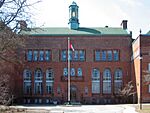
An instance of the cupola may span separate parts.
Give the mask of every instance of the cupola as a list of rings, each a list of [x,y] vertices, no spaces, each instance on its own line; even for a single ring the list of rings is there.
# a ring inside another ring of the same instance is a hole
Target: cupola
[[[79,28],[79,24],[78,13],[78,8],[79,8],[75,2],[73,1],[71,5],[69,7],[69,24],[68,22],[70,29],[78,29]]]

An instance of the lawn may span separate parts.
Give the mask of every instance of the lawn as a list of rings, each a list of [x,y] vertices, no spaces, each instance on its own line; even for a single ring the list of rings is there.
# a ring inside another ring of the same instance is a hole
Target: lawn
[[[140,113],[150,113],[150,105],[147,105],[145,104],[143,105],[141,110],[139,110],[139,107],[136,107],[136,111],[138,111]]]

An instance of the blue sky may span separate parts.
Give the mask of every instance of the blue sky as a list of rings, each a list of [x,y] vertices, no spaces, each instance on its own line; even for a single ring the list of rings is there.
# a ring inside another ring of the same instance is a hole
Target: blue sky
[[[107,25],[107,26],[112,27],[120,27],[122,20],[128,20],[128,30],[133,32],[133,38],[136,38],[139,34],[140,29],[142,30],[142,34],[147,33],[150,29],[150,12],[149,8],[150,4],[150,0],[74,0],[77,4],[79,7],[79,17],[80,27],[103,27]],[[34,6],[33,13],[35,22],[37,27],[41,26],[44,27],[68,27],[69,15],[69,8],[68,10],[69,5],[74,1],[72,0],[42,0],[42,2]]]

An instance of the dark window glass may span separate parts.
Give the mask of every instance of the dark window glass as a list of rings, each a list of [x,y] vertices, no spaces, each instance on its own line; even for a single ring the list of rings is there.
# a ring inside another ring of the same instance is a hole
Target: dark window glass
[[[114,57],[114,61],[118,61],[119,59],[119,52],[115,50],[113,51]]]
[[[62,61],[66,61],[67,59],[67,51],[66,50],[62,50],[61,55],[61,59]]]
[[[85,59],[85,51],[84,50],[80,50],[79,53],[80,57],[80,61],[84,61]]]
[[[72,51],[69,51],[69,60],[72,61]]]
[[[112,61],[112,51],[107,51],[108,59],[108,61]]]
[[[74,59],[75,61],[79,60],[79,58],[78,51],[74,51]]]
[[[27,55],[27,61],[32,61],[32,51],[30,50],[28,50]]]
[[[106,61],[106,51],[102,51],[102,61]]]
[[[46,61],[50,61],[50,50],[46,50],[45,53],[45,59]]]
[[[39,53],[39,61],[44,61],[44,51],[41,50]]]
[[[98,51],[95,51],[95,59],[96,61],[100,61],[100,51],[96,50]]]
[[[34,55],[33,59],[34,61],[38,61],[38,51],[35,50],[33,53]]]

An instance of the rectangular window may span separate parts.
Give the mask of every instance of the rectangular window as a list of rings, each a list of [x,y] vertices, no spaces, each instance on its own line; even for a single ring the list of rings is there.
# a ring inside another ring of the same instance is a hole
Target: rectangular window
[[[107,51],[108,59],[108,61],[112,61],[112,51]]]
[[[67,51],[66,50],[62,50],[61,53],[61,59],[62,61],[66,61],[67,59]]]
[[[72,61],[72,51],[69,51],[69,60]]]
[[[114,57],[114,61],[118,61],[119,59],[119,52],[116,50],[114,50],[113,53]]]
[[[103,80],[103,93],[106,94],[110,94],[111,92],[111,81],[105,80],[107,81]]]
[[[24,94],[31,94],[31,82],[24,82]]]
[[[44,51],[41,50],[39,53],[39,61],[44,61]]]
[[[78,51],[74,51],[74,60],[76,61],[80,60],[79,59]]]
[[[42,94],[42,88],[43,90],[42,83],[43,82],[35,82],[34,86],[35,84],[34,89],[35,94]]]
[[[96,61],[100,61],[100,51],[96,50],[98,51],[95,51],[95,59]]]
[[[38,51],[34,50],[33,55],[34,55],[33,58],[34,61],[38,61]]]
[[[80,61],[84,61],[85,59],[85,51],[84,50],[80,50],[79,53],[80,56],[79,57]]]
[[[106,61],[106,51],[102,51],[102,61]]]
[[[100,93],[100,82],[98,81],[92,81],[92,93]]]
[[[50,61],[50,50],[46,50],[45,53],[45,59],[46,61]]]
[[[53,82],[46,82],[46,90],[47,94],[52,94],[53,92]]]
[[[28,50],[26,57],[27,55],[27,61],[32,61],[32,50]]]
[[[121,91],[122,85],[122,80],[115,80],[114,84],[115,88],[115,93],[119,93],[120,89]]]

